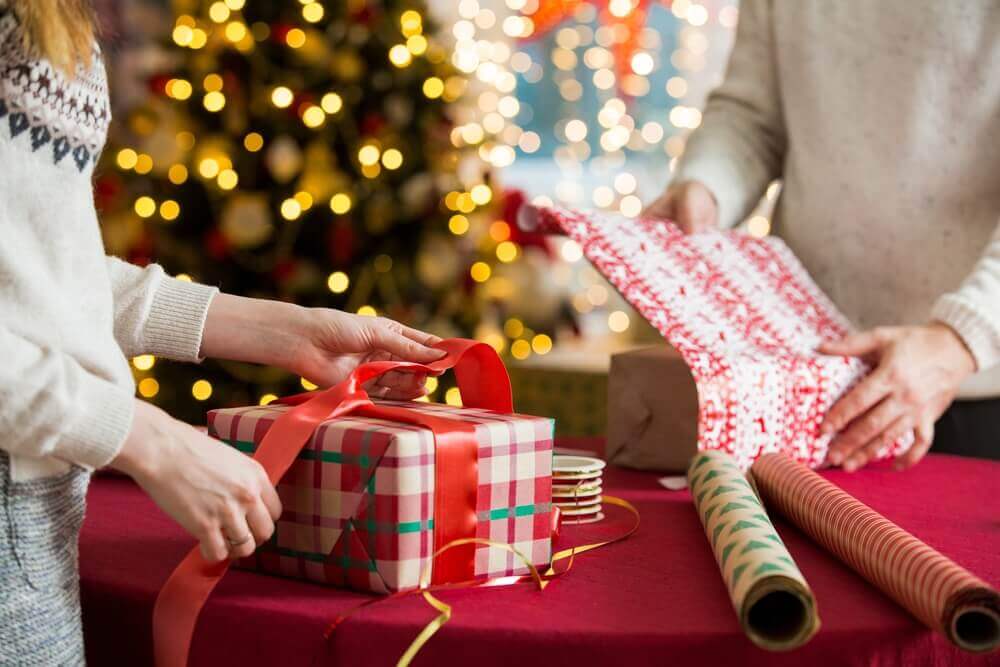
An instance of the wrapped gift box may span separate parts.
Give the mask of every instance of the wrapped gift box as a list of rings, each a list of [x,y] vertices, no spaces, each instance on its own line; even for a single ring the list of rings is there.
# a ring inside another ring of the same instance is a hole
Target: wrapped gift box
[[[759,239],[734,231],[686,235],[670,222],[554,207],[524,206],[518,220],[523,227],[567,234],[582,247],[587,258],[665,338],[689,368],[697,399],[697,448],[726,450],[746,470],[763,453],[781,451],[813,467],[823,463],[830,438],[819,435],[819,426],[829,407],[870,369],[860,359],[820,355],[814,350],[822,340],[841,338],[851,330],[850,324],[812,280],[788,248],[776,237]],[[675,359],[659,359],[657,368],[665,370],[658,382],[654,371],[646,369],[630,400],[613,397],[608,416],[611,432],[625,432],[642,419],[643,406],[656,411],[666,397],[690,405],[692,387],[687,380],[672,382],[671,377],[680,377]],[[675,430],[661,426],[659,448],[681,447],[692,426],[692,415],[679,413]],[[884,449],[882,456],[899,453],[912,444],[912,434]],[[686,465],[654,463],[649,466],[680,470]],[[650,461],[641,452],[634,460]],[[661,462],[680,458],[665,456]]]
[[[612,356],[607,398],[608,412],[614,418],[609,420],[605,454],[609,461],[627,467],[675,472],[684,472],[698,448],[699,403],[697,389],[690,370],[681,355],[673,348],[665,344],[618,353]]]
[[[277,487],[284,508],[271,540],[237,565],[264,572],[381,593],[415,589],[435,550],[444,545],[434,545],[435,444],[430,429],[370,417],[350,416],[326,421],[317,428]],[[427,403],[379,401],[379,406],[395,406],[473,424],[478,448],[477,537],[512,545],[539,567],[550,563],[552,527],[551,478],[553,423],[551,419]],[[208,415],[209,433],[242,451],[252,453],[273,422],[288,407],[271,405],[213,410]],[[509,551],[476,544],[474,566],[476,578],[524,574],[527,568]]]

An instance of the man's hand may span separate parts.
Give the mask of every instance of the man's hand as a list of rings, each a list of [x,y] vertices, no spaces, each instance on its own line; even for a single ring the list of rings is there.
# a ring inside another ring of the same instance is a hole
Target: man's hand
[[[656,200],[643,211],[642,217],[660,218],[674,221],[682,231],[689,234],[715,229],[718,225],[718,207],[715,198],[709,189],[699,181],[685,181],[678,183],[672,183],[661,197]]]
[[[862,357],[874,366],[874,370],[832,407],[821,425],[821,432],[827,434],[838,433],[830,445],[827,460],[851,472],[865,465],[880,450],[911,430],[915,432],[915,443],[894,463],[897,470],[909,467],[921,459],[931,446],[935,422],[952,402],[962,381],[977,369],[974,358],[956,333],[944,323],[935,322],[928,325],[878,328],[850,336],[840,341],[823,343],[817,350],[824,354]]]

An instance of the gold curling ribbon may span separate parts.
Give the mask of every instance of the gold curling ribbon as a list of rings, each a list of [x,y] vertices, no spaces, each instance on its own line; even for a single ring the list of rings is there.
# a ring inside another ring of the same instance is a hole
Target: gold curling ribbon
[[[430,585],[431,573],[431,563],[441,554],[455,547],[470,544],[479,544],[487,546],[501,548],[512,553],[528,567],[531,578],[542,591],[548,583],[547,579],[543,580],[536,567],[526,558],[522,552],[512,545],[481,538],[460,538],[450,542],[434,552],[428,564],[422,572],[419,585],[424,599],[435,609],[441,613],[429,622],[412,642],[397,663],[397,667],[407,667],[422,647],[441,627],[449,621],[452,615],[452,607],[439,599],[432,594]],[[494,579],[486,581],[486,585]],[[524,577],[518,577],[519,582]]]
[[[485,582],[468,582],[473,586],[477,584],[481,587],[512,584],[524,581],[529,577],[535,582],[539,590],[543,590],[551,580],[566,573],[571,569],[575,556],[625,539],[635,533],[640,523],[639,511],[630,502],[617,497],[604,495],[603,502],[624,508],[634,516],[634,524],[624,533],[608,540],[573,547],[560,551],[553,555],[548,569],[543,576],[539,574],[536,567],[518,550],[512,545],[479,538],[464,538],[452,541],[434,553],[431,560],[441,553],[456,546],[472,543],[501,548],[511,552],[528,567],[530,574],[508,582],[503,578],[490,579]],[[452,607],[432,594],[430,584],[431,568],[429,563],[423,570],[420,581],[420,589],[425,600],[440,613],[425,626],[403,654],[397,663],[397,667],[408,667],[415,656],[424,645],[452,617]],[[570,558],[566,568],[558,573],[555,569],[555,563]],[[438,590],[462,586],[458,585],[452,586],[444,585],[433,590]]]
[[[397,667],[408,667],[413,659],[430,638],[452,618],[452,606],[435,597],[432,593],[451,589],[513,585],[530,580],[534,582],[540,592],[555,578],[566,574],[572,567],[576,555],[580,554],[627,539],[636,532],[640,524],[640,514],[632,504],[621,498],[605,495],[601,498],[604,503],[621,507],[633,515],[634,522],[627,531],[608,540],[577,546],[562,550],[553,555],[549,568],[541,574],[525,555],[510,544],[479,538],[461,538],[450,542],[433,553],[431,563],[441,553],[455,547],[472,543],[504,549],[511,552],[527,566],[530,574],[516,577],[500,577],[481,581],[477,580],[430,586],[431,565],[426,566],[421,574],[419,588],[411,591],[398,592],[386,597],[368,600],[339,615],[328,627],[323,635],[327,639],[342,622],[361,609],[376,603],[420,593],[432,608],[439,612],[417,635],[397,662]],[[565,569],[556,572],[555,563],[570,559]]]

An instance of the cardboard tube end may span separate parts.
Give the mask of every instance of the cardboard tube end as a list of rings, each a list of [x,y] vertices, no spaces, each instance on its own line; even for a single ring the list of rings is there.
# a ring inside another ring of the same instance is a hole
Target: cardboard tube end
[[[791,650],[804,644],[814,633],[817,627],[810,602],[794,590],[777,589],[763,593],[746,610],[746,627],[751,639],[761,647],[771,650]]]
[[[1000,647],[1000,615],[995,610],[985,607],[972,606],[963,608],[955,614],[951,629],[954,640],[963,649],[975,652],[990,652]]]

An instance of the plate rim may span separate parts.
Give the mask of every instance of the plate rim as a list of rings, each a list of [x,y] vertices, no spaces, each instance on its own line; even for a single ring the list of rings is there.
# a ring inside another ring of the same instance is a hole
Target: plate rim
[[[574,473],[595,472],[601,472],[608,464],[604,461],[595,457],[591,457],[576,455],[567,455],[553,454],[552,467],[553,474],[558,471]],[[559,467],[560,459],[564,460],[569,459],[580,461],[579,465],[570,464],[566,466]]]

